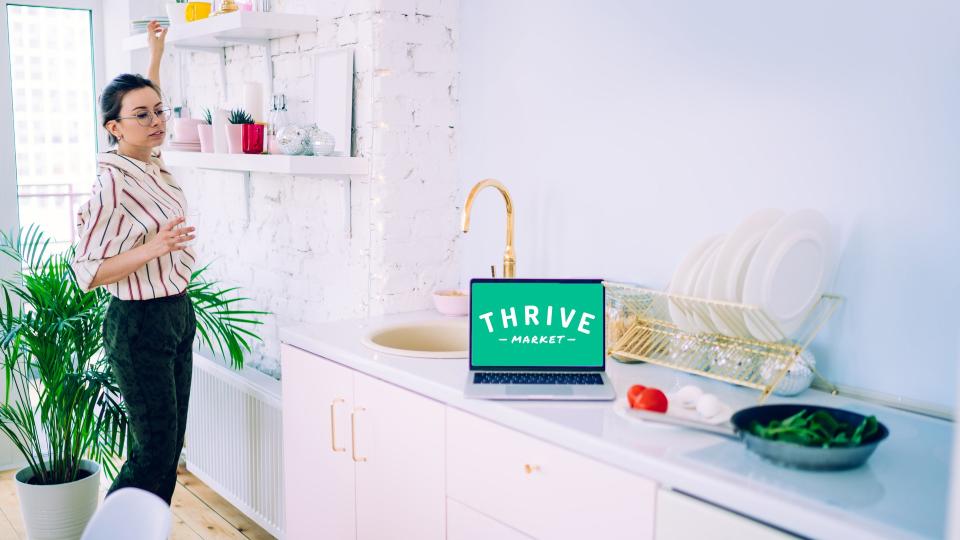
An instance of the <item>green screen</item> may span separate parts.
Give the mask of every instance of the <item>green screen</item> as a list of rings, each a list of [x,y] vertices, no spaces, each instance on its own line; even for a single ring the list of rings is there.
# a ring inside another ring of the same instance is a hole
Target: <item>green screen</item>
[[[471,364],[475,367],[602,367],[604,358],[603,304],[604,300],[603,285],[598,282],[527,282],[496,281],[492,282],[473,282],[471,292]]]

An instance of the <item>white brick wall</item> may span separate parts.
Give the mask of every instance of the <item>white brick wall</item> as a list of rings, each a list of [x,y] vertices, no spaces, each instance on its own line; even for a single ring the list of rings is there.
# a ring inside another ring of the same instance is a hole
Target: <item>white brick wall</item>
[[[371,176],[353,178],[351,216],[354,235],[345,239],[342,187],[339,180],[262,174],[251,174],[249,201],[240,174],[185,170],[176,171],[192,205],[200,210],[198,248],[202,262],[212,262],[210,274],[229,286],[239,286],[250,307],[274,312],[259,331],[265,342],[257,345],[249,364],[278,377],[278,326],[428,308],[432,289],[456,285],[459,276],[457,242],[461,200],[456,171],[456,129],[458,118],[456,51],[458,2],[443,0],[287,0],[283,11],[319,15],[317,32],[275,40],[271,44],[275,92],[286,94],[292,121],[308,122],[312,109],[313,77],[308,51],[353,46],[355,53],[355,150],[371,162]],[[224,103],[214,55],[192,52],[184,61],[184,93],[194,117],[205,107]],[[237,46],[226,49],[227,105],[237,105],[242,81],[260,81],[266,59],[259,47]],[[250,223],[245,221],[247,203]]]

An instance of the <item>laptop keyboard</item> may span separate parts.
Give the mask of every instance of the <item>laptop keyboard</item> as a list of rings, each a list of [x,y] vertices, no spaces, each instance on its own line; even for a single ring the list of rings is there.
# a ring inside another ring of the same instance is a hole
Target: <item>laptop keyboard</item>
[[[599,373],[560,373],[520,372],[480,372],[474,374],[474,384],[561,384],[584,385],[603,385],[603,379]]]

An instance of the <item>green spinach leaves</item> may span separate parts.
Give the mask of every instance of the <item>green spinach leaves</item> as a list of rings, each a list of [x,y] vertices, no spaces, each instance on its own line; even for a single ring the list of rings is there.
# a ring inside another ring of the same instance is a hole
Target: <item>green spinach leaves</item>
[[[766,439],[824,448],[835,447],[854,447],[869,441],[878,431],[878,423],[875,416],[866,417],[856,428],[850,424],[838,421],[828,412],[820,410],[809,414],[805,409],[783,420],[772,420],[765,426],[754,420],[748,431],[757,436]]]

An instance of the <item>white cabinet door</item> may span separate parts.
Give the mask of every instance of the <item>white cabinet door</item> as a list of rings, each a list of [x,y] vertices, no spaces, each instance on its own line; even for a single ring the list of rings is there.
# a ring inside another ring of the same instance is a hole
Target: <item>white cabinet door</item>
[[[532,540],[530,537],[516,530],[454,500],[447,498],[447,540]]]
[[[355,373],[355,441],[357,489],[357,540],[399,539],[442,540],[445,532],[445,407],[440,403],[360,373]]]
[[[351,454],[350,412],[354,406],[353,393],[353,371],[342,366],[296,348],[283,345],[281,352],[283,379],[283,436],[285,467],[285,501],[286,505],[285,536],[288,540],[309,540],[320,538],[327,540],[356,539],[355,504],[355,472]]]
[[[604,538],[644,540],[653,538],[657,484],[651,481],[465,412],[447,407],[447,496],[535,538],[573,540]]]
[[[656,540],[685,540],[703,538],[718,540],[781,540],[795,537],[750,519],[698,500],[666,489],[660,489],[657,496],[657,505],[655,535]]]

